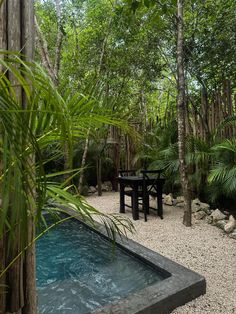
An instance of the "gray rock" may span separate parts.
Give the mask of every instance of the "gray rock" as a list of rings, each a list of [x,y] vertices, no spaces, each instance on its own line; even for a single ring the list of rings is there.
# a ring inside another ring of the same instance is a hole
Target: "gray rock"
[[[167,195],[164,197],[164,204],[171,206],[173,205],[173,197],[171,193]]]
[[[200,205],[201,202],[200,201],[198,198],[192,200],[192,205],[196,205],[194,204],[199,205]]]
[[[235,218],[231,215],[230,215],[229,219],[225,226],[224,227],[224,231],[227,233],[231,233],[236,227],[236,222]]]
[[[227,223],[227,221],[225,220],[217,220],[219,221],[215,222],[215,226],[223,230],[224,230],[224,228]]]
[[[213,222],[213,217],[212,216],[208,216],[206,217],[206,221],[208,224],[212,224]]]
[[[176,206],[179,207],[184,207],[184,203],[185,205],[184,201],[183,203],[177,203]]]
[[[230,214],[228,211],[224,210],[223,213],[227,216],[231,215]]]
[[[208,208],[202,208],[200,209],[206,213],[206,215],[211,215],[212,212],[213,211]]]
[[[215,223],[220,220],[222,220],[226,218],[226,214],[225,216],[219,209],[214,210],[211,214],[212,219],[213,217],[213,223]]]
[[[210,210],[210,205],[206,203],[200,202],[200,206],[201,210]]]
[[[104,191],[112,191],[112,185],[110,181],[106,181],[102,184],[102,188],[104,188]]]
[[[201,202],[197,197],[196,199],[192,200],[192,212],[195,213],[193,212],[203,211],[208,215],[210,215],[211,214],[210,209],[210,205],[206,203]]]
[[[193,213],[194,213],[200,210],[200,203],[201,203],[199,199],[197,198],[193,200],[192,201],[191,208]]]
[[[206,213],[205,212],[201,210],[201,211],[196,212],[195,211],[194,216],[196,220],[200,220],[204,218],[206,215]]]
[[[176,206],[183,207],[184,205],[184,197],[183,196],[179,196],[175,199],[173,199],[173,205]]]
[[[176,198],[177,204],[179,203],[183,203],[185,201],[184,196],[179,196]]]
[[[93,194],[97,192],[97,190],[94,186],[90,186],[88,192],[91,194]]]
[[[80,194],[84,196],[88,196],[89,192],[89,187],[86,185],[84,185],[81,190],[81,193]]]
[[[109,191],[108,187],[104,184],[101,185],[101,189],[104,193],[105,192]]]
[[[172,204],[174,206],[178,205],[177,204],[177,203],[176,199],[173,199]]]
[[[235,239],[236,241],[236,230],[233,231],[233,232],[229,234],[229,237]]]

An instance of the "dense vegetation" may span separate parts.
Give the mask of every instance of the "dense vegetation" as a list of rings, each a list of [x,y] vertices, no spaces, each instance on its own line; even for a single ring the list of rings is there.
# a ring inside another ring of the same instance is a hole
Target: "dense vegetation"
[[[72,90],[92,94],[99,101],[100,107],[111,111],[115,115],[126,119],[141,133],[141,140],[137,143],[128,137],[116,132],[114,140],[121,151],[119,156],[114,156],[114,146],[109,145],[109,130],[97,130],[98,139],[89,138],[89,150],[102,154],[104,163],[109,157],[117,164],[116,158],[121,158],[120,167],[142,167],[144,160],[151,167],[167,167],[166,173],[167,177],[166,192],[179,193],[180,183],[179,173],[176,99],[177,93],[176,54],[177,22],[175,1],[154,2],[150,1],[131,1],[115,2],[105,0],[95,1],[36,1],[36,9],[38,24],[38,56],[61,91],[69,85]],[[186,83],[186,110],[185,114],[188,176],[192,196],[196,195],[217,203],[228,198],[234,199],[236,186],[235,175],[235,134],[235,60],[236,38],[235,31],[236,21],[234,1],[189,1],[185,3],[184,26],[184,62]],[[76,153],[76,164],[80,165],[85,144],[81,141],[75,144]],[[90,184],[97,179],[87,177]],[[87,159],[86,164],[94,164],[93,160]]]
[[[43,220],[42,209],[54,210],[55,202],[70,205],[76,214],[93,222],[91,214],[98,215],[98,211],[88,206],[80,195],[87,185],[98,185],[98,194],[101,195],[101,181],[112,180],[114,189],[118,188],[115,181],[119,168],[165,168],[166,179],[165,191],[179,194],[184,192],[186,202],[185,211],[190,214],[184,224],[191,225],[190,198],[197,196],[222,207],[235,206],[236,176],[236,90],[235,86],[236,60],[236,4],[234,0],[185,1],[181,0],[62,0],[0,0],[0,111],[0,251],[0,313],[37,313],[35,275],[35,227]],[[121,233],[127,228],[133,228],[124,218],[102,216],[108,231],[112,237],[115,230]],[[36,31],[36,56],[35,51],[34,27]]]

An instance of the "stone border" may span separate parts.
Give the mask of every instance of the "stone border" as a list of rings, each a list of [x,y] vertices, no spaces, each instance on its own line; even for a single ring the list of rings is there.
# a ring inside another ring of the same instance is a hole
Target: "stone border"
[[[156,269],[165,279],[130,295],[114,303],[110,303],[103,307],[90,312],[90,314],[158,314],[167,314],[176,308],[206,293],[206,282],[204,277],[157,253],[133,241],[122,236],[121,238],[117,237],[116,242],[118,246],[129,254],[132,255]],[[108,240],[111,241],[107,236],[106,230],[100,223],[96,222],[96,230],[78,218],[74,217],[89,228],[104,237]],[[69,209],[67,209],[68,214],[74,216],[75,213]]]

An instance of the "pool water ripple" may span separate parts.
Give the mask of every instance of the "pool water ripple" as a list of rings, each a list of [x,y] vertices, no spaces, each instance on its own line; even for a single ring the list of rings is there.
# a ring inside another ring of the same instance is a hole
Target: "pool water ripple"
[[[136,292],[163,279],[158,272],[134,257],[129,255],[118,247],[113,253],[111,243],[79,222],[72,219],[59,225],[41,237],[36,246],[37,258],[37,279],[38,301],[38,310],[39,314],[67,314],[71,313],[76,314],[84,314],[98,308],[127,296],[127,294]]]

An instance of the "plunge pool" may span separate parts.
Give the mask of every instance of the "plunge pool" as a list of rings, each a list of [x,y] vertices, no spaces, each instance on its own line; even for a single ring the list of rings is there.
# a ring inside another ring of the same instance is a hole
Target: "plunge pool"
[[[156,314],[169,313],[172,309],[189,301],[205,292],[206,285],[203,277],[164,257],[126,238],[118,240],[115,250],[112,249],[112,244],[107,238],[103,227],[99,226],[100,232],[94,230],[77,220],[73,218],[53,228],[39,239],[36,244],[38,308],[38,314],[65,314],[106,313],[129,314],[140,313]],[[53,221],[49,218],[49,224]]]

